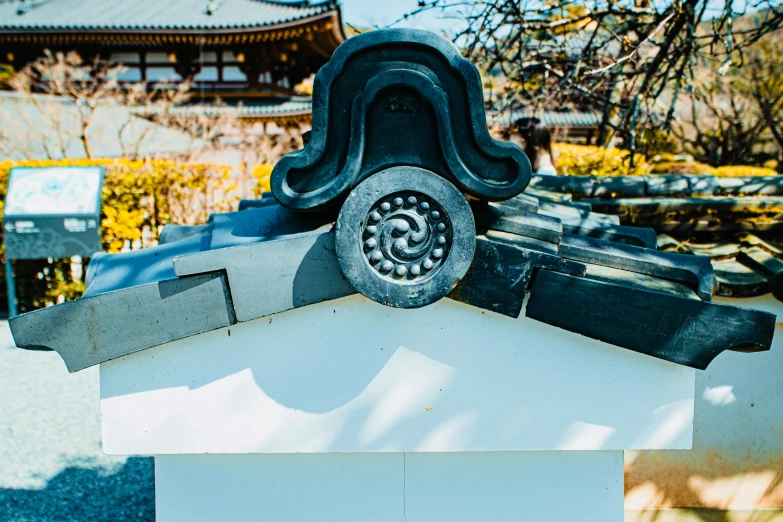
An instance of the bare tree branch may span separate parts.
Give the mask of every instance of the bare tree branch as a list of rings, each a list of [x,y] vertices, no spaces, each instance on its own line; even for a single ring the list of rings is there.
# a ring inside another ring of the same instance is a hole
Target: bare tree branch
[[[637,138],[645,132],[669,132],[677,119],[677,100],[690,93],[684,77],[695,68],[712,67],[714,72],[725,74],[727,70],[742,66],[749,48],[783,26],[783,6],[780,0],[760,0],[747,4],[741,0],[723,0],[718,4],[710,0],[636,0],[632,2],[612,0],[581,2],[574,0],[421,0],[416,10],[406,15],[406,20],[431,10],[463,21],[449,36],[460,46],[464,54],[502,86],[491,107],[496,111],[520,108],[530,111],[572,109],[602,113],[601,133],[605,144],[614,135],[633,151],[644,151],[644,141]]]

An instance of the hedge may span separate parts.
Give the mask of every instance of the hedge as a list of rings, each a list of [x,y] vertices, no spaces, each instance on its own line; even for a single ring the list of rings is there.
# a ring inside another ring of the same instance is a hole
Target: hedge
[[[257,183],[254,187],[254,192],[255,196],[260,198],[263,192],[270,192],[270,183],[272,170],[274,165],[270,163],[265,163],[257,166],[253,169],[252,174]]]
[[[722,177],[739,177],[762,176],[774,176],[779,174],[777,171],[771,168],[764,167],[742,166],[722,166],[715,169],[716,173],[715,175]]]
[[[778,174],[774,169],[765,167],[743,166],[729,166],[715,167],[695,161],[676,161],[674,154],[662,154],[659,161],[647,162],[644,156],[640,154],[635,155],[634,169],[629,172],[630,152],[621,149],[563,143],[553,143],[556,167],[560,175],[577,176],[619,176],[653,174],[701,174],[722,177],[769,176]]]
[[[553,143],[556,168],[560,175],[577,176],[601,176],[640,175],[646,173],[644,156],[636,153],[634,170],[629,173],[630,153],[622,149],[564,143]]]

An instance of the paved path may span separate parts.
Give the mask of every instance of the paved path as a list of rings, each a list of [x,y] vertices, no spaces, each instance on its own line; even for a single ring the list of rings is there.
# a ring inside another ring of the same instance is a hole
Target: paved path
[[[93,521],[154,520],[154,481],[153,462],[151,458],[108,457],[102,453],[101,446],[98,367],[94,367],[70,375],[57,353],[46,351],[26,351],[15,348],[6,321],[0,321],[0,522],[37,521]]]

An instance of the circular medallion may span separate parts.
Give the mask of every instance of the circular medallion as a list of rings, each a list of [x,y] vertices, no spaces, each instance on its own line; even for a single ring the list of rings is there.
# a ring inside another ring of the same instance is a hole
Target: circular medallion
[[[370,176],[351,191],[338,216],[336,239],[337,255],[343,273],[355,288],[364,295],[383,304],[404,308],[416,308],[435,302],[449,293],[465,274],[471,263],[475,247],[475,224],[471,209],[460,191],[448,181],[427,170],[415,167],[393,167]]]

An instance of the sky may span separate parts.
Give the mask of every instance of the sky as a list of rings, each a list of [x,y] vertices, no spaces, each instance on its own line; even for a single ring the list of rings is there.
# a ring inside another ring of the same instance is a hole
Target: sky
[[[371,27],[376,26],[383,27],[399,19],[406,13],[412,12],[417,6],[417,0],[341,0],[344,20],[357,27]],[[438,18],[437,14],[433,12],[417,19],[415,23],[406,25],[414,26],[435,31],[455,26],[455,20],[443,20]],[[715,17],[722,12],[727,0],[708,0],[708,10]],[[745,12],[747,0],[733,0],[733,9],[737,12]],[[658,0],[668,4],[671,0]]]
[[[365,27],[377,25],[382,26],[386,25],[400,18],[402,15],[415,9],[417,4],[417,0],[342,0],[342,8],[344,20],[352,25],[357,26]]]
[[[356,27],[361,28],[378,26],[384,27],[400,19],[404,14],[414,11],[417,7],[417,0],[341,0],[343,17],[344,21]],[[405,23],[397,24],[396,27],[403,26],[412,26],[437,31],[454,25],[454,21],[440,19],[435,12],[417,17],[416,23]]]

